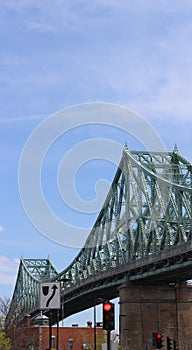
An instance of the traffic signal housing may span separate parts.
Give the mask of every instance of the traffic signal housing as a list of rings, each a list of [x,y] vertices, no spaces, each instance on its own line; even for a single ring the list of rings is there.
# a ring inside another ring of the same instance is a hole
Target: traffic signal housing
[[[162,333],[158,332],[153,332],[153,346],[157,349],[161,349],[163,346],[163,337]]]
[[[167,350],[173,350],[173,339],[169,337],[167,337]]]
[[[114,330],[115,326],[115,320],[114,309],[114,305],[115,304],[108,301],[103,303],[103,329],[108,331],[113,330]]]
[[[178,343],[176,339],[174,339],[174,350],[179,350]]]

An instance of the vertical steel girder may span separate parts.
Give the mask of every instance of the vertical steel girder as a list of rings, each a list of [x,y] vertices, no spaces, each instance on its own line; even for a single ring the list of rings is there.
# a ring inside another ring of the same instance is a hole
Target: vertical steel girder
[[[131,261],[179,244],[191,240],[192,222],[192,164],[180,155],[176,146],[173,152],[142,152],[130,151],[125,147],[122,158],[104,204],[92,229],[82,249],[72,263],[62,272],[58,274],[48,259],[21,259],[17,280],[9,314],[7,320],[11,322],[23,311],[28,312],[38,306],[38,285],[40,281],[52,281],[58,279],[63,280],[60,287],[64,288],[99,272],[105,270],[125,264]]]

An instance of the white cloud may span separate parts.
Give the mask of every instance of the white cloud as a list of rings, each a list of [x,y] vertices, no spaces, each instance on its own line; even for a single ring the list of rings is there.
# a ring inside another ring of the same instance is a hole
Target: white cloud
[[[7,86],[15,91],[22,91],[30,97],[30,101],[36,100],[38,95],[42,104],[49,99],[49,95],[53,96],[53,102],[55,92],[61,94],[60,101],[71,104],[72,96],[79,99],[75,103],[94,100],[107,101],[123,104],[140,111],[146,116],[150,113],[156,117],[166,118],[172,113],[175,118],[189,120],[191,116],[192,102],[191,94],[192,88],[192,54],[190,34],[192,30],[191,22],[188,15],[192,7],[192,3],[188,0],[174,2],[165,0],[137,0],[130,4],[128,1],[102,0],[87,1],[83,0],[62,0],[46,1],[46,7],[44,1],[39,2],[20,0],[3,0],[1,6],[6,16],[10,10],[21,19],[21,26],[26,26],[33,31],[47,32],[45,39],[42,44],[46,51],[41,51],[38,46],[34,45],[35,40],[31,42],[31,49],[34,55],[28,55],[25,51],[21,57],[18,51],[2,57],[4,65],[18,68],[8,71],[2,70],[1,78],[1,86]],[[52,36],[48,37],[53,30],[56,41],[60,42],[60,46],[55,46]],[[49,44],[48,48],[45,43],[46,39]]]
[[[14,285],[16,278],[19,263],[19,259],[17,258],[15,258],[11,259],[5,256],[0,256],[0,285]]]
[[[79,0],[72,1],[70,0],[50,0],[35,2],[32,0],[24,1],[26,0],[17,0],[17,3],[13,0],[1,0],[1,11],[6,14],[13,13],[16,15],[21,15],[25,22],[25,25],[35,30],[46,32],[62,30],[62,28],[70,27],[74,29],[85,23],[103,18],[108,21],[113,15],[116,19],[118,15],[129,18],[129,22],[133,19],[130,17],[136,14],[140,17],[153,14],[163,15],[168,14],[179,14],[182,12],[187,14],[192,7],[191,1],[187,0],[182,1],[178,0],[174,0],[174,7],[172,0],[169,1],[165,0],[156,0],[155,2],[152,0],[137,0],[130,4],[130,1],[121,0],[117,1],[113,0],[91,0],[93,1]]]

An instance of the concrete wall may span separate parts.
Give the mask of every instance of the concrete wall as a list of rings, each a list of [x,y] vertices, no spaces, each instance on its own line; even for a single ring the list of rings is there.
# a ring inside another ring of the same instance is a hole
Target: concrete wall
[[[189,285],[178,286],[172,285],[138,285],[128,284],[119,288],[120,298],[120,333],[122,346],[127,350],[141,350],[145,349],[150,350],[155,348],[152,345],[152,333],[156,331],[162,332],[164,336],[164,344],[166,350],[166,340],[167,336],[178,340],[180,349],[185,350],[192,350],[192,287]]]

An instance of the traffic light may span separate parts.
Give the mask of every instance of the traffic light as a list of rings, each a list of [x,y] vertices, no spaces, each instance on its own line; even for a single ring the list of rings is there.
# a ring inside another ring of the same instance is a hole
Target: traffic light
[[[103,304],[103,329],[108,331],[113,330],[114,330],[115,326],[114,317],[114,305],[115,304],[108,301],[104,303]]]
[[[167,337],[167,350],[173,350],[173,339],[169,337]]]
[[[174,350],[179,350],[178,344],[177,340],[174,339]]]
[[[163,346],[163,337],[162,333],[158,332],[153,332],[153,346],[157,349],[161,349]]]

